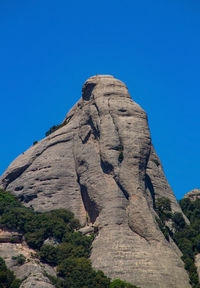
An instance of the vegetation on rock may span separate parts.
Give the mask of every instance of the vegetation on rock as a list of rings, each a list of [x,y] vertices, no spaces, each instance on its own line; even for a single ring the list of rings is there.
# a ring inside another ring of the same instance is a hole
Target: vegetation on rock
[[[196,254],[200,253],[200,198],[195,201],[191,201],[188,198],[180,200],[180,205],[184,213],[190,221],[190,225],[186,224],[182,214],[178,212],[172,213],[171,208],[170,200],[163,197],[156,200],[156,211],[159,217],[157,220],[158,224],[166,239],[169,241],[169,236],[173,239],[183,254],[182,259],[184,263],[185,268],[188,272],[192,288],[200,288],[200,284],[199,281],[196,267],[194,262]],[[167,224],[171,218],[171,227]]]
[[[169,199],[165,197],[161,197],[156,200],[156,209],[157,215],[160,217],[156,217],[156,220],[160,229],[164,235],[167,241],[169,241],[169,236],[171,233],[171,232],[168,226],[166,225],[169,220],[170,219],[172,218],[171,205],[170,201]]]
[[[13,272],[8,269],[6,265],[4,260],[0,257],[0,288],[19,288],[21,283],[21,281],[15,277]]]
[[[22,254],[21,254],[17,256],[12,256],[12,259],[16,261],[16,265],[23,265],[25,263],[26,259],[26,257]]]
[[[128,283],[119,279],[114,280],[110,285],[110,288],[137,288],[136,286]]]
[[[68,124],[72,117],[68,117],[65,121],[65,122],[62,123],[57,125],[53,125],[45,134],[46,137],[53,133],[57,130],[61,128],[67,124]]]
[[[133,288],[137,287],[120,280],[111,281],[102,271],[97,271],[93,270],[89,257],[90,256],[91,246],[94,236],[84,236],[79,232],[75,231],[80,227],[79,221],[75,219],[73,213],[64,209],[60,209],[45,213],[36,213],[33,209],[25,207],[15,197],[8,193],[0,189],[0,227],[3,228],[17,231],[23,234],[29,246],[37,251],[37,255],[41,262],[47,263],[52,266],[57,266],[57,274],[59,278],[48,275],[49,278],[57,288],[71,288],[76,287],[91,288],[95,287],[104,288],[119,288],[128,287]],[[21,256],[15,257],[17,264],[22,265],[25,260],[22,254]],[[49,239],[53,238],[57,244],[53,245],[45,244],[45,240]],[[19,286],[4,286],[9,287],[17,288]]]

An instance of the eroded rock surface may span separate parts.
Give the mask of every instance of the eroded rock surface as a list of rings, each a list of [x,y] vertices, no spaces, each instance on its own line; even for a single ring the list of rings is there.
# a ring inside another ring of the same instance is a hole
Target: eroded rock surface
[[[22,285],[21,283],[20,288],[28,288],[32,287],[43,288],[54,288],[55,286],[51,284],[46,274],[47,273],[56,277],[56,273],[52,267],[46,264],[39,263],[39,260],[34,258],[35,251],[29,248],[24,241],[21,243],[0,243],[0,257],[4,258],[7,266],[12,270],[13,270],[17,278],[23,280]],[[25,258],[25,263],[19,266],[14,258],[17,257],[22,254]]]
[[[197,200],[195,199],[200,199],[200,189],[196,189],[198,188],[192,190],[183,196],[185,197],[183,198],[188,198],[193,201]]]
[[[155,219],[156,214],[154,209],[156,198],[163,196],[170,198],[173,211],[181,211],[173,193],[165,177],[161,163],[152,145],[146,114],[144,110],[132,100],[125,84],[111,76],[93,76],[86,81],[83,87],[82,99],[75,105],[67,115],[64,121],[66,125],[47,137],[18,157],[8,168],[2,176],[0,180],[2,187],[13,192],[18,197],[28,206],[32,206],[36,211],[47,211],[59,208],[67,208],[74,212],[82,224],[92,223],[98,229],[98,233],[93,244],[91,258],[94,268],[103,270],[111,278],[120,278],[144,288],[190,288],[189,280],[180,257],[181,253],[172,241],[168,242],[164,237],[159,228]]]

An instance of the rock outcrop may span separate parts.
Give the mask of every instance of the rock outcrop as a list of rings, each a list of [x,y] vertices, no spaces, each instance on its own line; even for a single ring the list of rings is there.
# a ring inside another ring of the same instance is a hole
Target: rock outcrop
[[[23,235],[17,232],[13,232],[5,231],[1,229],[0,230],[0,243],[22,243],[22,239]]]
[[[196,254],[198,255],[195,255],[195,265],[197,269],[198,277],[200,280],[200,254]]]
[[[191,201],[195,201],[196,199],[200,199],[200,189],[196,189],[198,188],[192,190],[183,196],[185,197],[183,198],[189,198]]]
[[[21,243],[10,242],[11,237],[13,237],[12,233],[5,231],[0,230],[0,236],[3,242],[0,241],[0,257],[4,258],[6,264],[10,269],[14,271],[15,274],[18,279],[22,280],[20,287],[21,288],[37,287],[38,288],[54,288],[55,286],[51,284],[51,283],[46,274],[54,275],[55,277],[56,273],[52,267],[46,264],[39,263],[39,260],[34,257],[35,251],[28,247],[25,241],[21,241]],[[24,263],[17,263],[17,258],[21,255],[24,259]]]
[[[161,163],[152,145],[146,113],[141,107],[132,100],[125,84],[111,76],[93,76],[85,82],[82,91],[82,98],[69,112],[63,122],[63,127],[33,146],[17,158],[8,168],[0,179],[1,187],[11,191],[27,206],[31,206],[38,211],[47,211],[59,208],[67,208],[74,212],[83,225],[92,224],[98,232],[93,243],[91,258],[94,268],[103,270],[110,278],[120,278],[144,288],[190,288],[189,280],[182,261],[180,259],[181,254],[172,240],[167,241],[160,230],[155,219],[156,213],[154,209],[156,199],[163,196],[170,198],[172,205],[172,210],[182,212],[165,177]]]

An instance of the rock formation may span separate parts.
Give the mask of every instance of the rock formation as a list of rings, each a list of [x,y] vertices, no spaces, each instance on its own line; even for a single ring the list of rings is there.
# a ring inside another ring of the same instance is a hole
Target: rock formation
[[[185,197],[183,198],[188,198],[193,201],[197,199],[200,199],[200,189],[196,189],[198,188],[192,190],[183,196]]]
[[[172,240],[167,241],[160,230],[155,219],[156,213],[154,209],[156,199],[163,196],[170,198],[172,205],[172,210],[182,212],[165,177],[161,163],[152,145],[146,114],[144,110],[132,100],[125,84],[111,76],[102,76],[98,75],[88,79],[83,86],[81,99],[69,112],[63,122],[63,127],[39,142],[21,155],[10,165],[0,179],[1,187],[11,191],[27,206],[31,206],[38,211],[47,211],[59,208],[67,208],[74,212],[84,226],[92,224],[98,232],[93,244],[91,258],[94,268],[103,270],[110,278],[120,278],[143,288],[190,288],[189,280],[182,261],[180,259],[181,254]]]
[[[46,264],[39,263],[39,261],[34,257],[35,251],[29,248],[24,240],[21,240],[20,235],[17,235],[17,233],[13,233],[6,231],[0,230],[0,257],[4,258],[6,264],[15,274],[18,279],[24,280],[20,286],[20,288],[27,288],[31,287],[44,288],[54,288],[50,281],[46,275],[46,273],[50,274],[54,276],[57,274],[52,267]],[[18,265],[16,259],[19,255],[23,255],[24,259],[24,263]],[[14,239],[17,241],[12,241],[14,236]]]

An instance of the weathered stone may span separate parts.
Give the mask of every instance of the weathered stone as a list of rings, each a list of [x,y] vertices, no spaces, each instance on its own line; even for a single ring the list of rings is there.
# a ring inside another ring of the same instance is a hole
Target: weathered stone
[[[63,122],[67,124],[29,149],[12,163],[1,177],[0,182],[3,188],[10,190],[28,206],[32,206],[36,211],[47,211],[59,208],[67,208],[74,212],[84,226],[90,222],[99,229],[92,247],[91,259],[94,267],[102,270],[112,278],[120,278],[143,288],[190,288],[189,280],[180,257],[181,253],[172,240],[168,242],[161,232],[155,219],[155,199],[164,196],[170,198],[173,210],[182,212],[166,179],[159,159],[152,145],[146,114],[144,110],[132,100],[125,84],[111,76],[92,76],[84,83],[82,98],[69,112]]]
[[[192,190],[186,194],[185,193],[184,198],[188,198],[192,201],[195,201],[196,199],[200,199],[200,189],[194,189]]]
[[[9,243],[7,242],[15,243],[21,243],[22,241],[22,237],[23,235],[19,233],[15,232],[3,231],[5,230],[0,229],[0,243]]]
[[[95,232],[95,227],[93,225],[90,225],[86,226],[82,228],[81,227],[78,231],[83,235],[90,235]]]
[[[198,255],[195,255],[195,265],[197,269],[198,277],[200,281],[200,254],[196,254]]]
[[[59,242],[54,238],[47,238],[44,242],[44,244],[54,246],[55,247],[59,245]]]
[[[4,258],[7,266],[12,270],[13,270],[17,278],[24,280],[20,286],[20,288],[27,288],[31,287],[44,288],[52,288],[54,287],[50,282],[46,274],[47,273],[56,277],[56,273],[53,268],[46,264],[40,263],[38,259],[34,259],[32,256],[36,252],[28,247],[25,242],[19,244],[13,243],[14,244],[8,243],[0,243],[0,257]],[[26,258],[24,265],[17,265],[15,258],[21,254]]]

